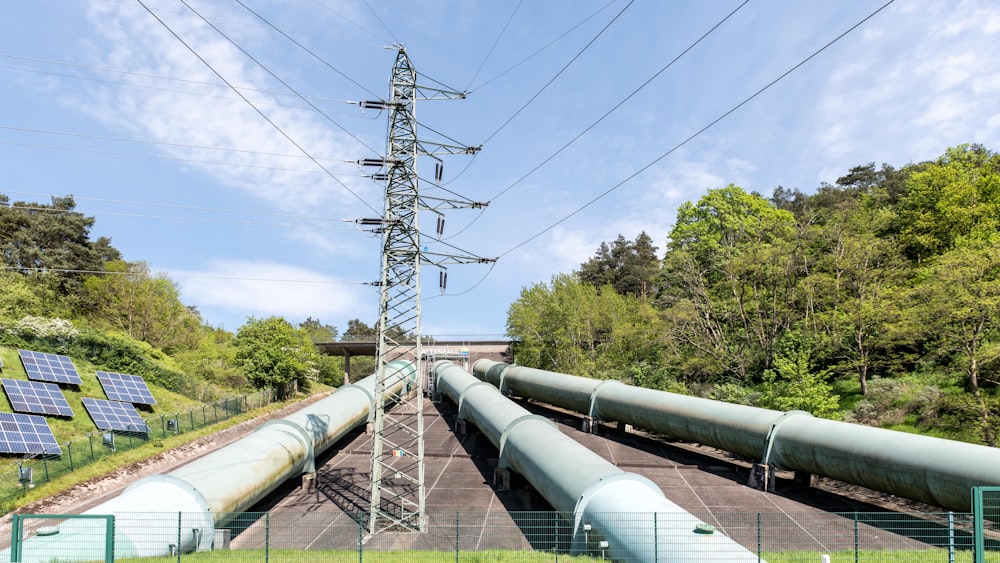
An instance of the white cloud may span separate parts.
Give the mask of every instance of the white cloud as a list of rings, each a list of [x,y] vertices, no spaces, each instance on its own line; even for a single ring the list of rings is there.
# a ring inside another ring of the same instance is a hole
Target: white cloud
[[[278,129],[227,88],[194,84],[180,85],[171,82],[169,89],[157,90],[101,86],[82,93],[76,102],[91,114],[111,126],[157,142],[239,149],[245,152],[228,152],[180,147],[162,148],[170,157],[180,159],[225,186],[233,187],[283,210],[322,207],[347,211],[365,207],[350,191],[376,208],[380,208],[379,191],[374,183],[360,178],[361,171],[354,165],[343,162],[367,151],[340,129],[300,103],[290,108],[295,99],[257,92],[246,93]],[[91,19],[106,41],[94,56],[101,64],[152,75],[181,76],[193,81],[223,84],[215,74],[145,11],[124,5],[92,4]],[[236,86],[283,91],[282,87],[224,38],[191,14],[156,12],[228,82]],[[320,161],[340,182],[323,173],[296,145]],[[129,81],[162,88],[163,83],[153,78],[142,80],[131,75]],[[196,161],[221,161],[245,166],[204,165]],[[251,41],[245,37],[235,37],[236,41]]]
[[[178,281],[184,302],[195,304],[200,308],[228,310],[235,314],[247,316],[280,316],[291,319],[303,319],[308,316],[323,318],[351,318],[365,314],[377,299],[373,299],[371,292],[354,280],[340,280],[306,268],[270,262],[226,260],[213,262],[207,269],[198,271],[170,269],[168,275]]]

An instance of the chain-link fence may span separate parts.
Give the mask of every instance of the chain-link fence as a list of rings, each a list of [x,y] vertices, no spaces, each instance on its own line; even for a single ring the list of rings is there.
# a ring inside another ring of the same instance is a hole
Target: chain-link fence
[[[199,525],[204,515],[170,513],[122,514],[114,515],[113,540],[116,561],[150,557],[152,561],[282,561],[552,561],[565,560],[672,561],[865,562],[974,562],[973,519],[971,514],[949,513],[727,513],[695,514],[703,523],[692,531],[688,514],[604,514],[603,522],[619,522],[621,529],[633,531],[615,540],[631,544],[629,558],[585,522],[574,522],[572,516],[550,512],[444,512],[428,514],[423,533],[399,530],[368,536],[365,515],[330,511],[215,514],[215,525]],[[0,529],[4,541],[0,561],[12,561],[10,547],[15,545],[22,561],[104,561],[109,532],[105,522],[91,516],[87,518],[18,515],[13,539],[11,523]],[[1000,543],[987,539],[984,561],[1000,562]],[[693,546],[713,540],[718,539],[711,550],[693,550]]]
[[[127,451],[151,442],[155,444],[168,436],[185,433],[215,424],[247,411],[268,405],[275,399],[271,390],[266,389],[255,393],[221,399],[181,413],[154,415],[145,419],[149,432],[128,432],[116,431],[92,432],[81,438],[61,444],[62,456],[35,455],[0,466],[0,512],[7,512],[13,502],[36,484],[46,483],[86,465],[113,455],[120,451]]]

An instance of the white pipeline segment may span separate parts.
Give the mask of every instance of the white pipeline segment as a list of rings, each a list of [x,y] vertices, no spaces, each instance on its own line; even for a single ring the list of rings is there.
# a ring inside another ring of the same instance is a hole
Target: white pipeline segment
[[[115,516],[115,552],[117,557],[160,556],[212,548],[215,527],[223,525],[238,512],[244,511],[288,480],[315,470],[314,458],[354,428],[367,422],[373,406],[375,374],[354,384],[342,387],[329,396],[284,418],[262,424],[251,434],[164,475],[155,475],[141,479],[130,485],[117,497],[88,510],[86,514],[111,514]],[[69,519],[60,524],[58,533],[47,536],[35,536],[24,541],[22,562],[103,560],[103,545],[95,539],[103,534],[101,521]],[[415,367],[407,362],[392,362],[387,366],[386,397],[408,392],[416,378]],[[0,561],[9,560],[9,551],[0,552]]]
[[[679,561],[700,562],[711,560],[758,562],[758,557],[664,497],[659,487],[644,477],[623,471],[560,432],[552,422],[529,412],[501,395],[497,389],[480,381],[456,364],[444,360],[435,364],[434,371],[437,388],[459,406],[459,418],[476,425],[499,450],[498,464],[501,469],[511,469],[523,476],[556,510],[572,518],[574,549],[600,551],[600,541],[606,542],[606,553],[611,559],[623,561]]]

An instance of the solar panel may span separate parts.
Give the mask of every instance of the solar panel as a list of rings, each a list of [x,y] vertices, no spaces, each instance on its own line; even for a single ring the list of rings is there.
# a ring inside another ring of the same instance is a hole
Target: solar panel
[[[0,413],[0,452],[4,453],[61,455],[61,450],[46,420],[42,416],[13,413]]]
[[[0,380],[14,411],[22,412],[73,417],[74,413],[59,387],[50,383],[2,378]]]
[[[82,380],[68,356],[23,350],[19,350],[19,354],[29,379],[59,383],[82,385]]]
[[[152,405],[157,404],[145,381],[139,376],[111,372],[97,371],[97,376],[108,398],[114,401]]]
[[[84,397],[82,400],[83,404],[96,425],[101,430],[113,430],[148,433],[149,428],[132,404]]]

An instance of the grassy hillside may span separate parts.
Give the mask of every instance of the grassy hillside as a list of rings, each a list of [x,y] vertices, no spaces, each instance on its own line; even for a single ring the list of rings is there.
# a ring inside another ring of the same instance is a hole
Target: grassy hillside
[[[96,376],[96,371],[113,371],[105,366],[97,365],[85,359],[71,358],[83,382],[79,387],[68,385],[59,386],[74,412],[73,418],[53,416],[45,416],[58,442],[64,443],[98,430],[83,406],[81,400],[82,396],[103,399],[107,398]],[[200,402],[164,388],[154,383],[148,383],[157,404],[150,407],[141,407],[139,412],[145,419],[157,415],[184,412],[199,406]],[[3,362],[2,378],[26,380],[27,377],[16,348],[0,346],[0,358]],[[0,412],[14,412],[6,394],[0,396]]]

